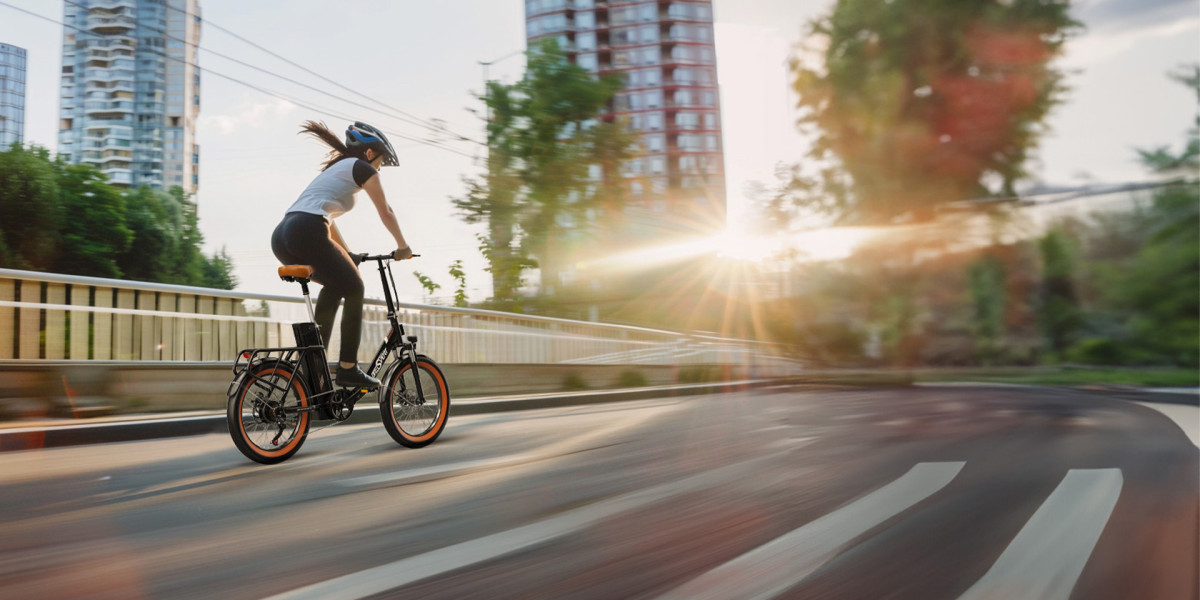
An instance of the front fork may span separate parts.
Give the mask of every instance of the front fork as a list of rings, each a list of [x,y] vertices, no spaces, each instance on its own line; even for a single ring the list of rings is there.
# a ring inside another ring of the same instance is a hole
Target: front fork
[[[398,360],[407,360],[414,375],[414,385],[419,404],[424,404],[425,400],[419,374],[418,363],[417,344],[418,338],[412,335],[404,336],[401,328],[394,325],[387,346],[380,351],[372,365],[371,375],[376,377],[376,373],[386,376],[390,374],[382,373],[382,366],[390,352],[395,352]],[[402,378],[400,386],[404,386]],[[398,364],[396,368],[401,368]],[[385,387],[390,392],[390,388]]]
[[[425,401],[422,386],[420,379],[420,372],[418,368],[418,356],[416,350],[417,336],[407,336],[406,342],[401,345],[408,357],[412,372],[414,376],[415,389],[417,393],[418,405],[424,405]]]

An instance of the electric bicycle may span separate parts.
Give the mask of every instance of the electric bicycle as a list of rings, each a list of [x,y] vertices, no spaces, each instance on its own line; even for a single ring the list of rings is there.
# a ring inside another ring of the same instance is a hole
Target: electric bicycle
[[[297,346],[278,348],[242,349],[234,363],[234,378],[228,388],[227,423],[234,444],[248,459],[265,464],[276,464],[293,456],[303,444],[314,421],[344,422],[354,411],[356,403],[373,391],[369,388],[336,386],[331,375],[308,288],[313,269],[306,265],[286,265],[277,270],[282,280],[301,284],[310,322],[292,324]],[[450,405],[450,391],[444,375],[432,358],[417,352],[417,337],[406,334],[397,317],[395,283],[391,271],[392,254],[374,255],[358,255],[362,262],[377,261],[384,292],[391,329],[367,369],[368,375],[379,378],[378,401],[384,427],[394,440],[405,447],[420,448],[433,443],[445,429]]]

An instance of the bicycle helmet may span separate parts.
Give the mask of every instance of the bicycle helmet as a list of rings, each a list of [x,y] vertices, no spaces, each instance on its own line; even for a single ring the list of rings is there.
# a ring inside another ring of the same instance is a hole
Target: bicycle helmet
[[[372,126],[362,122],[356,122],[346,130],[345,142],[348,149],[373,149],[378,154],[383,156],[382,166],[398,166],[398,158],[392,146],[382,131]]]

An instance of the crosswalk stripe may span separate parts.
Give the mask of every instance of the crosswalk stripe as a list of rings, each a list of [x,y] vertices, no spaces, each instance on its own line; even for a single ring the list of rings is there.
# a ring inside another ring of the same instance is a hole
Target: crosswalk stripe
[[[963,462],[919,463],[897,480],[837,510],[773,540],[710,571],[665,594],[659,600],[726,599],[762,599],[774,597],[798,583],[833,557],[839,549],[854,538],[939,491],[953,480],[964,466]]]
[[[1123,485],[1123,476],[1119,468],[1071,470],[1020,531],[985,575],[961,596],[959,600],[980,600],[996,598],[1020,598],[1030,600],[1068,599],[1114,508]]]
[[[527,525],[424,553],[273,596],[266,600],[301,599],[357,599],[379,594],[395,588],[517,551],[573,532],[607,518],[682,494],[726,484],[743,476],[757,465],[776,459],[786,452],[777,452],[600,501]]]

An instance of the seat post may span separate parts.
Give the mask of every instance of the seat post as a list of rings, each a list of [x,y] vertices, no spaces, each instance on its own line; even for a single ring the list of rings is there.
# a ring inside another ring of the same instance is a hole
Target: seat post
[[[304,279],[300,279],[299,281],[301,285],[306,305],[310,319],[310,321],[315,322],[315,314],[308,287],[308,281]]]

